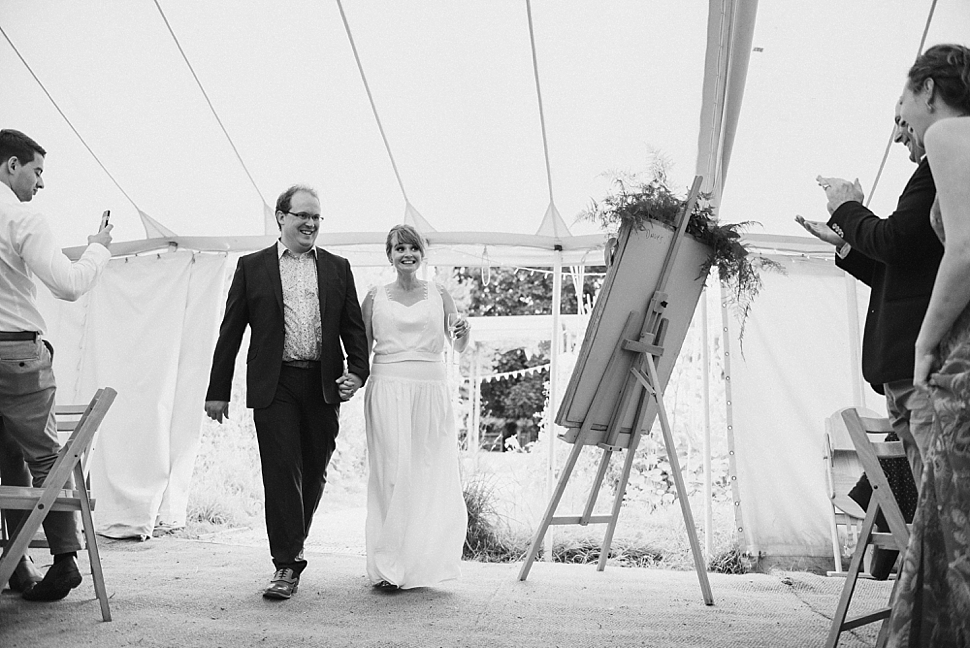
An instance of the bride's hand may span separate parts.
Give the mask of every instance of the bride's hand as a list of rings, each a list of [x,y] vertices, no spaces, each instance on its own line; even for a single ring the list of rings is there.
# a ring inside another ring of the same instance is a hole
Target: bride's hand
[[[932,383],[930,381],[930,374],[936,362],[936,355],[935,351],[923,351],[917,346],[915,355],[913,385],[922,390],[927,391]]]

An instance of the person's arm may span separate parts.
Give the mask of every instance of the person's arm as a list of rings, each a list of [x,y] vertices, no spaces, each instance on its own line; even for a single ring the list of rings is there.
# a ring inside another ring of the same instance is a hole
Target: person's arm
[[[249,322],[248,304],[246,297],[246,277],[244,260],[240,258],[228,294],[225,312],[215,347],[206,397],[205,410],[210,417],[221,422],[222,416],[228,414],[228,403],[230,399],[232,381],[236,359],[245,329]]]
[[[358,300],[353,273],[350,264],[346,259],[342,259],[346,274],[346,281],[343,307],[341,313],[340,329],[339,333],[347,358],[347,373],[359,381],[358,388],[365,383],[369,375],[369,361],[370,349],[360,304]]]
[[[845,257],[837,255],[835,260],[836,266],[854,277],[868,286],[872,286],[873,275],[878,265],[884,265],[877,262],[854,249],[851,249]]]
[[[362,313],[367,341],[367,346],[368,354],[373,352],[374,337],[373,332],[373,324],[372,320],[375,292],[376,288],[372,288],[367,294],[362,304]]]
[[[53,233],[43,217],[37,214],[32,214],[20,223],[20,229],[15,238],[19,241],[18,252],[27,266],[49,289],[56,298],[68,301],[75,301],[94,286],[110,259],[111,255],[107,247],[111,242],[110,225],[98,235],[90,237],[88,246],[77,261],[72,262],[57,245]]]
[[[795,220],[807,231],[820,240],[835,246],[835,262],[838,267],[869,286],[871,286],[874,272],[876,268],[876,262],[855,250],[827,224],[817,221],[812,221],[805,219],[800,215],[796,215]]]
[[[450,341],[457,352],[462,353],[467,347],[470,337],[470,323],[467,318],[461,318],[458,323],[455,329],[455,335]],[[443,311],[445,331],[448,331],[448,314],[458,314],[457,308],[452,297],[448,291],[440,287],[437,287],[441,295],[443,303]]]
[[[870,258],[888,265],[904,265],[920,262],[930,255],[941,254],[941,246],[932,228],[929,216],[936,193],[933,176],[925,159],[910,179],[900,197],[895,211],[886,218],[880,218],[859,201],[852,200],[841,203],[834,211],[827,224],[857,251]],[[837,184],[825,192],[833,191]]]
[[[925,138],[927,157],[932,165],[937,182],[942,220],[946,235],[946,245],[928,308],[916,342],[915,357],[914,384],[925,389],[940,341],[970,302],[970,191],[970,118],[953,118],[939,121],[928,129]]]

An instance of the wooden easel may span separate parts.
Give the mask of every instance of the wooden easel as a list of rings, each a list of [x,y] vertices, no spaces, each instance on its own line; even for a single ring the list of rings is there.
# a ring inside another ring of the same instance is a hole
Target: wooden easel
[[[713,597],[704,564],[671,429],[663,401],[663,387],[657,371],[657,361],[663,354],[668,321],[664,316],[670,297],[665,291],[674,262],[699,193],[701,178],[696,177],[668,248],[657,285],[649,302],[642,326],[637,332],[637,311],[630,312],[593,398],[594,406],[578,428],[572,428],[560,437],[574,444],[519,574],[520,581],[526,579],[550,525],[570,525],[607,524],[597,569],[604,571],[636,452],[644,427],[652,426],[654,414],[659,415],[666,450],[682,511],[704,602],[713,606]],[[584,446],[593,444],[602,449],[603,453],[583,514],[578,516],[554,516]],[[610,515],[593,515],[593,510],[613,453],[628,450]],[[625,354],[635,354],[619,394],[608,386],[611,382],[608,378],[626,370]],[[596,418],[591,411],[603,412],[612,407],[605,435],[593,429]],[[626,433],[622,433],[621,426],[628,408],[635,400],[636,404],[633,427]]]

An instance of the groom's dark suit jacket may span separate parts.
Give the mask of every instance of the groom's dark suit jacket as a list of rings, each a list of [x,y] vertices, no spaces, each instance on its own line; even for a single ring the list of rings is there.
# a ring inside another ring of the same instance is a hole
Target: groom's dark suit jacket
[[[277,245],[240,258],[228,295],[226,310],[215,349],[206,400],[229,401],[235,360],[246,326],[250,326],[251,332],[247,361],[247,406],[251,408],[265,408],[273,401],[280,375],[284,344],[283,298]],[[322,337],[320,365],[324,399],[329,404],[341,403],[335,381],[343,374],[346,349],[347,370],[365,382],[369,374],[368,354],[365,329],[350,264],[347,260],[317,247],[316,254]]]
[[[836,256],[836,265],[871,287],[871,292],[864,332],[862,355],[863,376],[877,392],[883,393],[882,384],[912,378],[914,370],[914,344],[929,302],[938,267],[943,253],[943,247],[932,228],[929,217],[936,193],[929,165],[924,156],[901,195],[895,212],[885,219],[879,218],[857,201],[847,202],[836,209],[828,223],[852,248],[844,260]]]

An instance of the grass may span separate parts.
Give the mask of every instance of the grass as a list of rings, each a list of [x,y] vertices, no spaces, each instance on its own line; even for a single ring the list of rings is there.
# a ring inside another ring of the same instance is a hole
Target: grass
[[[516,525],[500,510],[506,507],[502,501],[500,480],[493,474],[478,472],[465,480],[464,497],[469,517],[463,559],[484,562],[517,562],[523,560],[529,549],[534,531]],[[684,570],[694,570],[693,558],[679,506],[675,505],[650,516],[653,520],[647,525],[637,510],[622,512],[617,535],[612,542],[607,564],[611,566]],[[603,535],[592,535],[588,529],[555,529],[552,550],[553,562],[580,564],[598,563],[601,554]],[[746,569],[739,550],[729,534],[716,534],[713,555],[708,564],[708,571],[733,574],[745,573]],[[540,548],[537,559],[541,559],[544,551]],[[638,532],[630,533],[632,527],[639,527]],[[605,531],[605,527],[597,524],[596,529]]]

